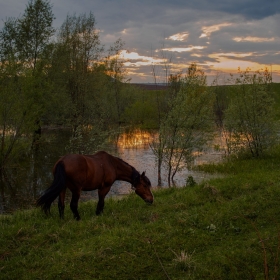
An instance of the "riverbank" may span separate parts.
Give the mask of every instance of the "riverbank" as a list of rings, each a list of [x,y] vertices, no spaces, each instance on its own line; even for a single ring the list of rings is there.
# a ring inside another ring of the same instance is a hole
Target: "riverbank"
[[[265,272],[271,278],[279,279],[280,230],[280,184],[279,180],[280,160],[280,149],[265,158],[256,160],[238,160],[216,165],[204,165],[203,171],[223,173],[226,177],[213,179],[193,187],[163,189],[154,191],[155,201],[154,205],[148,206],[136,195],[132,194],[120,200],[110,198],[106,200],[103,216],[95,216],[96,201],[91,201],[80,204],[81,221],[76,223],[67,204],[65,220],[60,221],[56,205],[52,206],[52,215],[48,218],[38,209],[17,212],[12,215],[0,216],[0,279],[189,279],[252,279],[265,279]]]

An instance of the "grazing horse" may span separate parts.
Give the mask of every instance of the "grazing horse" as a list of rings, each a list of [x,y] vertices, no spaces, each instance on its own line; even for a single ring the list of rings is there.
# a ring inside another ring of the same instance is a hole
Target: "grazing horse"
[[[64,156],[55,163],[53,170],[54,179],[51,185],[37,201],[36,205],[42,207],[46,214],[50,213],[50,208],[53,201],[59,196],[58,203],[60,218],[64,218],[64,212],[65,204],[64,204],[66,189],[69,188],[72,193],[72,198],[70,203],[70,207],[76,220],[80,220],[80,216],[78,210],[78,201],[80,197],[81,191],[89,191],[98,189],[98,195],[99,199],[97,204],[96,213],[98,215],[103,212],[104,204],[104,200],[112,185],[117,180],[125,181],[131,184],[137,195],[139,195],[146,203],[153,204],[153,195],[150,190],[151,186],[150,180],[146,177],[144,171],[141,175],[135,168],[119,158],[111,155],[104,151],[100,151],[93,155],[86,155],[72,154]]]

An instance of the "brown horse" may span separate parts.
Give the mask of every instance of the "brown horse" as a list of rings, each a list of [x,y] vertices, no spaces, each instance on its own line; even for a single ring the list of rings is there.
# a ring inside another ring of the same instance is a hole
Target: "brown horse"
[[[69,188],[72,193],[72,198],[70,203],[70,207],[76,220],[80,220],[80,216],[78,210],[78,201],[80,197],[81,191],[89,191],[97,189],[99,198],[96,210],[96,214],[98,215],[103,212],[104,204],[104,200],[112,185],[117,179],[131,183],[132,187],[139,196],[147,203],[153,203],[153,196],[150,189],[151,185],[150,181],[145,175],[145,171],[141,174],[133,167],[121,159],[111,155],[103,151],[100,151],[93,155],[84,155],[72,154],[64,156],[55,163],[53,170],[54,179],[51,185],[37,201],[36,205],[42,207],[46,214],[50,213],[50,208],[53,201],[59,196],[58,203],[60,218],[64,218],[64,211],[65,205],[64,203],[66,188]]]

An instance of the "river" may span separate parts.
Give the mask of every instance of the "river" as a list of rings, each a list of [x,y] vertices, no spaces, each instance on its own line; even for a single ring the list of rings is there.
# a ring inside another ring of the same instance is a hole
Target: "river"
[[[65,148],[69,143],[70,134],[68,130],[54,129],[52,130],[43,130],[41,143],[36,153],[28,157],[22,157],[21,162],[8,169],[5,174],[5,179],[1,181],[0,192],[0,213],[10,213],[18,209],[26,209],[34,206],[36,200],[41,192],[47,188],[52,180],[52,168],[57,159],[66,153]],[[150,180],[153,187],[157,187],[157,168],[155,158],[149,144],[153,137],[151,133],[140,131],[136,131],[133,133],[125,133],[120,136],[117,145],[112,146],[113,153],[136,168],[139,172],[146,171],[146,174]],[[178,173],[175,177],[176,186],[183,186],[188,176],[192,176],[195,182],[199,183],[217,175],[211,175],[201,172],[189,170],[185,170]],[[197,157],[194,164],[200,164],[206,162],[216,162],[222,159],[222,155],[210,147],[206,152]],[[107,197],[114,196],[123,196],[131,192],[131,185],[125,182],[116,181],[112,187]],[[97,191],[83,192],[81,200],[97,199]],[[166,172],[162,169],[162,187],[168,187]]]

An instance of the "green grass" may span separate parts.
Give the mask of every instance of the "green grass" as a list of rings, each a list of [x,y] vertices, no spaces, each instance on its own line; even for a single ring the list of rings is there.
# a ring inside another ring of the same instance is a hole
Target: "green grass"
[[[94,216],[96,202],[92,201],[80,204],[80,212],[82,220],[78,222],[73,219],[69,207],[66,208],[66,218],[60,221],[56,205],[52,207],[52,215],[48,218],[38,209],[17,212],[12,215],[0,216],[0,279],[209,279],[274,279],[280,279],[279,263],[280,247],[280,151],[276,151],[262,159],[231,161],[218,165],[207,165],[200,168],[211,172],[225,173],[225,178],[214,179],[193,187],[163,189],[154,191],[155,201],[154,205],[148,206],[137,196],[133,194],[121,200],[107,199],[103,216]],[[266,263],[269,271],[263,272]]]

